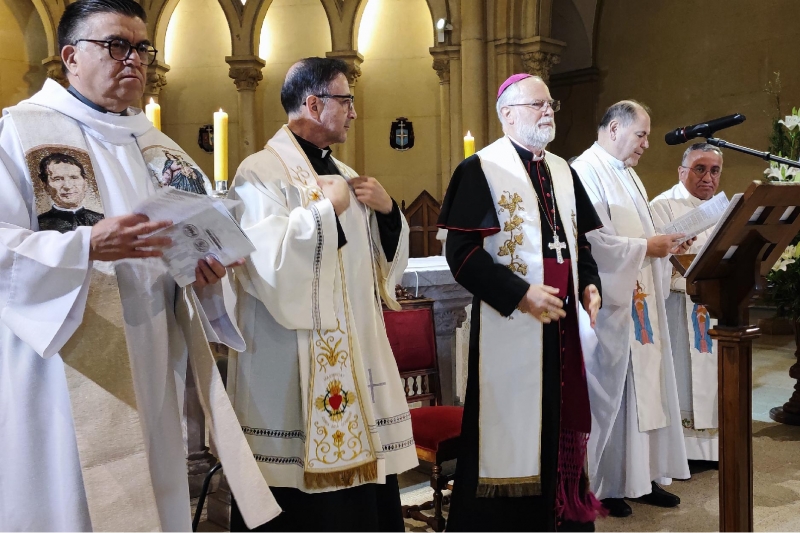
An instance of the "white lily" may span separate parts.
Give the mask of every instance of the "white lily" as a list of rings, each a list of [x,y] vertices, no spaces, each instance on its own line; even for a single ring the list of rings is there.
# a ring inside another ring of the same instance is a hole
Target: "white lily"
[[[800,181],[800,169],[792,167],[791,168],[785,164],[774,162],[770,162],[770,167],[765,169],[764,174],[769,178],[776,181]]]
[[[800,252],[800,248],[796,247],[793,245],[789,245],[784,251],[781,255],[779,259],[776,263],[772,268],[773,271],[786,271],[787,266],[795,262],[795,258],[798,252]]]
[[[800,116],[794,114],[786,116],[784,120],[779,120],[778,122],[786,127],[790,131],[796,128],[800,128]]]

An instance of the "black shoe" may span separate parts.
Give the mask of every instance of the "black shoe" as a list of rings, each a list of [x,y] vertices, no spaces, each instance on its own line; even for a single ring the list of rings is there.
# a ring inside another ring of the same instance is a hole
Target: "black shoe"
[[[607,498],[600,501],[609,512],[610,516],[617,517],[629,517],[632,513],[632,508],[621,498]]]
[[[652,482],[652,492],[637,499],[639,502],[660,507],[669,508],[678,506],[680,503],[680,498],[677,496],[668,492],[664,489],[654,482]]]

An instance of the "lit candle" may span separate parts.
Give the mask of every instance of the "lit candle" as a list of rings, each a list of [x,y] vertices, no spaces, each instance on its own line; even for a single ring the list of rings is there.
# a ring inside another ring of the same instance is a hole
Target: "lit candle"
[[[228,114],[221,110],[214,113],[214,131],[213,135],[214,155],[214,179],[218,182],[227,182],[228,178]]]
[[[161,107],[157,102],[156,104],[151,96],[150,101],[145,107],[146,116],[157,129],[161,131]]]
[[[474,138],[468,130],[466,137],[465,135],[464,140],[464,149],[465,159],[469,157],[475,153],[475,143]]]

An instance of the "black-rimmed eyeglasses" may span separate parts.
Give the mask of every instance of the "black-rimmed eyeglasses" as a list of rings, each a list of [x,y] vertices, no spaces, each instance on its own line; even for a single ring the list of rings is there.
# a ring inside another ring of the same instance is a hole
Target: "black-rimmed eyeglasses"
[[[522,106],[523,107],[530,107],[537,111],[544,110],[545,106],[549,106],[554,112],[560,111],[560,101],[556,100],[535,100],[529,103],[507,104],[506,107]]]
[[[708,168],[703,165],[697,165],[693,167],[689,167],[681,165],[681,169],[682,168],[692,171],[698,178],[702,178],[708,172],[712,178],[718,178],[721,174],[721,167],[717,166],[713,166]]]
[[[124,39],[115,39],[104,40],[84,39],[78,39],[72,44],[74,45],[80,42],[88,42],[100,45],[108,49],[110,57],[115,60],[120,62],[128,60],[134,50],[135,50],[141,62],[147,66],[151,65],[155,62],[158,51],[148,43],[143,42],[135,45]]]
[[[355,96],[351,94],[342,95],[330,94],[318,94],[316,95],[310,95],[318,98],[325,99],[333,98],[335,99],[339,99],[347,106],[348,110],[354,109],[354,104]],[[302,105],[306,105],[305,101]]]

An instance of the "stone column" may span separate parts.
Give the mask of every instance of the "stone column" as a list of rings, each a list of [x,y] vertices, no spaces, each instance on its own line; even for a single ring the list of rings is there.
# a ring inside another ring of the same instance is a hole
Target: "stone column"
[[[258,83],[263,80],[262,70],[266,62],[257,56],[228,56],[224,59],[230,66],[229,77],[233,79],[238,92],[238,129],[239,135],[238,160],[240,161],[258,151],[257,140],[257,119],[255,111],[255,93]]]
[[[432,48],[431,53],[434,58],[432,66],[437,73],[440,81],[440,88],[439,92],[440,100],[440,160],[441,176],[439,189],[437,198],[441,201],[446,191],[450,178],[452,174],[450,152],[451,148],[451,122],[450,111],[451,107],[450,96],[450,61],[446,54],[446,51],[439,51]]]
[[[357,50],[347,50],[345,51],[334,51],[326,53],[326,57],[343,60],[348,66],[348,71],[347,76],[351,94],[356,94],[355,88],[357,79],[361,76],[361,71],[360,66],[363,62],[364,58]],[[334,147],[334,156],[336,157],[352,168],[356,168],[358,161],[356,131],[358,120],[351,122],[347,140],[343,145],[338,145]],[[363,168],[358,170],[363,173]]]
[[[487,66],[485,32],[485,0],[462,0],[461,5],[462,23],[461,38],[462,84],[463,100],[462,105],[463,127],[469,130],[475,139],[476,151],[487,145],[488,138],[487,73]]]
[[[146,76],[146,84],[143,96],[142,109],[149,102],[151,98],[158,104],[160,92],[167,83],[166,74],[170,69],[170,66],[160,61],[156,60],[157,61],[148,67]]]
[[[463,137],[467,131],[463,128],[462,105],[462,71],[459,47],[452,47],[448,49],[448,53],[450,68],[450,109],[451,113],[450,120],[451,141],[450,154],[450,167],[453,171],[464,158],[463,145]]]
[[[47,77],[56,81],[64,87],[68,87],[69,85],[66,76],[63,72],[62,67],[62,62],[60,56],[50,56],[43,60],[42,59],[42,64],[46,69]]]
[[[559,63],[562,51],[566,47],[566,43],[548,38],[538,36],[533,38],[521,41],[519,47],[524,68],[527,73],[540,76],[546,82],[548,82],[552,67]]]

